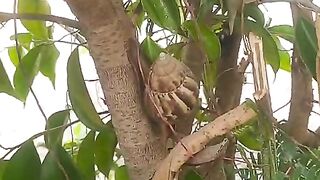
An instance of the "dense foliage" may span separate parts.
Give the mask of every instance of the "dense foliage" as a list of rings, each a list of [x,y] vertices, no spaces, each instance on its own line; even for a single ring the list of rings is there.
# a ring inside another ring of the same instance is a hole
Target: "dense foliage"
[[[196,126],[195,130],[213,120],[213,113],[208,105],[215,103],[214,94],[220,75],[218,69],[224,47],[222,43],[224,37],[234,33],[242,33],[244,43],[250,32],[260,37],[262,41],[264,58],[267,64],[272,67],[274,75],[281,70],[291,73],[291,50],[286,50],[282,47],[280,39],[294,43],[301,58],[316,81],[317,79],[316,59],[318,51],[318,46],[316,30],[314,22],[301,16],[297,20],[294,26],[288,25],[270,26],[257,3],[244,1],[243,8],[233,7],[233,0],[201,0],[198,7],[185,6],[187,1],[163,0],[138,0],[125,2],[123,6],[126,12],[139,32],[140,44],[143,53],[150,63],[157,60],[162,51],[180,60],[184,57],[184,49],[191,40],[198,44],[204,54],[204,70],[201,80],[203,99],[202,107],[196,114],[195,122]],[[79,30],[67,23],[63,25],[70,36],[75,36],[78,42],[68,42],[75,47],[68,58],[61,58],[68,62],[66,67],[67,75],[68,97],[71,103],[66,109],[52,114],[46,121],[46,128],[44,132],[37,134],[15,147],[7,149],[8,153],[0,159],[0,180],[40,179],[44,180],[71,179],[69,180],[92,179],[99,177],[107,177],[111,179],[122,180],[129,179],[117,141],[117,137],[110,122],[103,121],[103,117],[111,115],[108,111],[102,112],[97,112],[88,92],[81,68],[79,58],[82,47],[89,48]],[[237,139],[235,159],[228,160],[234,162],[234,174],[240,179],[319,179],[320,173],[320,152],[317,148],[309,147],[298,142],[291,137],[276,123],[273,128],[266,123],[269,119],[263,112],[259,117],[236,129],[232,133]],[[41,73],[55,86],[56,63],[60,54],[56,46],[59,41],[53,34],[54,28],[66,21],[57,21],[57,16],[51,16],[50,4],[45,0],[17,0],[17,12],[19,20],[14,19],[16,14],[2,14],[7,17],[2,19],[0,13],[0,22],[5,26],[5,21],[20,21],[26,30],[1,38],[9,38],[17,44],[7,48],[9,58],[16,69],[13,77],[7,76],[6,69],[0,60],[0,92],[5,93],[26,103],[27,96],[36,96],[32,89],[32,84],[37,75]],[[66,129],[71,128],[74,123],[82,123],[87,130],[87,135],[80,141],[64,142],[63,136]],[[48,152],[42,162],[32,140],[43,135]],[[189,180],[204,179],[195,168],[191,168],[186,174],[185,179]],[[74,112],[79,120],[70,120],[70,112]],[[247,55],[251,54],[246,47],[242,50]],[[12,158],[8,158],[11,152]],[[275,134],[270,134],[270,130]]]

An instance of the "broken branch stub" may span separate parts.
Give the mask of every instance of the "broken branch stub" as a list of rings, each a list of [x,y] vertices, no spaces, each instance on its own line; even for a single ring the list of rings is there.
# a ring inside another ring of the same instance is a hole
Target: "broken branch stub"
[[[154,175],[153,180],[173,179],[179,171],[182,165],[186,163],[190,158],[190,152],[193,155],[206,148],[207,143],[208,143],[214,138],[225,134],[233,129],[238,126],[246,123],[257,115],[256,111],[249,106],[248,102],[242,104],[217,118],[212,122],[203,127],[197,132],[185,137],[173,148],[168,156],[162,161]]]

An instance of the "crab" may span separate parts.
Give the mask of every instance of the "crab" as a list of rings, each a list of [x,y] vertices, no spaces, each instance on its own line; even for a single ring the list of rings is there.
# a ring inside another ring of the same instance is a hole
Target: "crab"
[[[174,125],[176,120],[182,119],[187,116],[191,114],[198,104],[199,87],[191,70],[183,62],[179,61],[171,56],[167,54],[161,54],[158,60],[153,63],[150,69],[147,79],[146,90],[147,88],[147,106],[151,109],[152,113],[156,115],[156,119],[160,119],[166,122],[170,125]]]

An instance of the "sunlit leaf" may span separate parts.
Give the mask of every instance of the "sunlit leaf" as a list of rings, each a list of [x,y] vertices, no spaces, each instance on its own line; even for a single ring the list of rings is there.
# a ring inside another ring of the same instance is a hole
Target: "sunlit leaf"
[[[29,51],[22,59],[21,62],[16,69],[14,76],[13,83],[15,87],[16,92],[20,100],[25,101],[28,94],[29,90],[33,82],[34,78],[38,73],[40,65],[40,62],[39,53],[41,50],[41,46],[37,46]]]
[[[35,147],[33,143],[33,141],[28,141],[24,143],[12,157],[7,165],[3,176],[3,180],[22,180],[24,179],[41,180],[43,179],[40,179],[41,167],[41,162]]]
[[[67,66],[67,75],[68,73],[67,81],[69,93],[70,100],[74,111],[77,116],[82,123],[85,124],[88,128],[96,130],[102,129],[105,126],[97,113],[93,104],[91,100],[87,89],[84,80],[81,70],[79,58],[78,48],[76,48],[71,54],[68,61]]]
[[[280,58],[277,46],[274,40],[269,32],[262,26],[252,21],[248,20],[246,21],[245,22],[245,26],[247,29],[247,31],[255,33],[258,36],[262,38],[264,58],[268,64],[270,64],[272,68],[275,73],[277,72],[280,66]]]
[[[162,51],[163,51],[161,47],[155,42],[152,40],[150,36],[147,36],[143,41],[141,44],[142,48],[144,53],[148,59],[149,61],[150,59],[151,63],[155,61],[159,56]]]
[[[13,64],[13,65],[17,67],[19,64],[19,57],[18,55],[16,46],[11,46],[13,47],[8,47],[8,54],[10,59]],[[22,47],[20,46],[18,46],[18,50],[20,54],[20,55],[22,59],[25,54]]]
[[[1,58],[0,60],[0,93],[2,93],[3,92],[9,94],[7,95],[15,96],[15,92],[10,81],[5,69],[2,63]]]
[[[40,72],[45,76],[49,78],[53,85],[54,87],[55,85],[55,72],[56,62],[60,54],[60,53],[54,44],[49,44],[51,45],[43,45],[40,54]]]
[[[115,180],[128,180],[130,179],[129,176],[127,169],[128,168],[124,165],[122,166],[121,166],[117,168],[116,167],[115,174]]]
[[[300,18],[297,22],[295,29],[296,42],[302,59],[309,69],[313,76],[314,77],[316,77],[316,57],[318,48],[317,41],[316,31],[314,26],[309,21],[304,19],[305,18]]]
[[[77,157],[77,164],[84,177],[84,179],[89,180],[94,180],[95,178],[95,172],[94,163],[95,165],[94,158],[94,147],[95,131],[90,131],[80,145],[79,151]],[[105,147],[103,148],[107,148],[109,147]]]
[[[42,164],[41,171],[41,180],[85,180],[81,175],[79,170],[75,166],[73,161],[70,156],[61,146],[57,146],[54,150],[49,151],[44,160]]]
[[[113,164],[113,159],[115,148],[117,144],[117,138],[112,126],[111,122],[107,123],[107,128],[103,129],[99,134],[96,139],[95,144],[95,150],[96,164],[100,172],[107,176]]]
[[[144,9],[147,13],[149,18],[155,23],[161,27],[177,32],[181,30],[180,29],[181,22],[179,9],[177,4],[176,1],[172,0],[151,0],[153,1],[147,0],[141,0]]]
[[[51,115],[48,119],[48,121],[46,125],[46,130],[55,129],[57,130],[54,130],[50,131],[44,135],[45,143],[48,149],[51,149],[57,146],[58,145],[62,145],[62,141],[63,135],[65,128],[60,128],[56,129],[57,127],[62,126],[66,124],[69,117],[69,110],[62,110],[64,111],[59,111]]]
[[[280,69],[290,72],[291,72],[291,66],[290,59],[291,59],[290,55],[282,46],[279,39],[274,35],[272,35],[273,38],[277,45],[278,51],[279,49],[280,63]]]
[[[32,41],[33,36],[31,35],[33,34],[27,33],[18,33],[16,36],[14,35],[10,36],[10,40],[15,40],[15,36],[16,37],[17,37],[18,44],[28,50],[30,49],[30,45]]]
[[[278,25],[270,27],[268,29],[271,34],[274,35],[278,36],[292,43],[294,43],[295,39],[295,32],[293,27],[289,25]]]
[[[42,14],[50,14],[51,12],[50,7],[47,1],[48,0],[19,0],[18,3],[18,13],[21,14],[25,13]],[[21,20],[21,21],[25,28],[31,32],[37,39],[48,39],[48,34],[45,21],[33,20]]]

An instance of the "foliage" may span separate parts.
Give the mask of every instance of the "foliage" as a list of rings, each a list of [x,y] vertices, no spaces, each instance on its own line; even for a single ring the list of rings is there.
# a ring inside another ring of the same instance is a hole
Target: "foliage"
[[[118,180],[124,180],[129,179],[125,164],[121,163],[122,157],[117,148],[117,138],[110,120],[106,124],[97,112],[92,102],[83,77],[79,54],[81,43],[70,54],[68,59],[61,59],[69,62],[66,67],[68,76],[67,81],[69,99],[72,107],[53,113],[48,119],[44,135],[46,147],[48,151],[42,162],[36,149],[31,139],[21,144],[10,160],[0,160],[0,180],[41,179],[68,179],[72,180],[89,179],[94,179],[98,174]],[[205,56],[204,73],[202,83],[206,100],[210,101],[209,94],[215,90],[218,76],[218,66],[222,52],[222,40],[227,30],[226,24],[228,17],[227,10],[222,8],[222,12],[214,14],[214,20],[211,24],[205,23],[205,14],[213,9],[209,7],[224,8],[219,0],[202,0],[198,14],[187,17],[188,8],[183,8],[184,3],[180,1],[168,0],[138,0],[134,2],[127,2],[128,15],[132,17],[138,13],[138,17],[134,22],[135,26],[140,29],[143,23],[147,25],[146,36],[141,45],[142,52],[150,62],[156,61],[161,52],[166,52],[181,60],[183,47],[191,40],[197,43]],[[242,179],[259,179],[264,176],[263,171],[263,166],[270,166],[263,158],[263,151],[267,149],[276,159],[273,166],[276,167],[273,179],[317,179],[320,175],[320,154],[319,150],[307,148],[297,144],[281,130],[276,130],[276,137],[272,140],[274,144],[270,145],[270,140],[266,133],[266,128],[263,123],[264,118],[259,117],[244,126],[234,130],[233,134],[238,138],[237,150],[242,166],[236,168],[236,174]],[[54,88],[56,74],[55,67],[60,54],[53,37],[51,29],[54,25],[48,27],[46,21],[34,20],[20,20],[27,32],[20,32],[9,37],[17,45],[8,47],[8,57],[15,68],[14,76],[10,77],[0,59],[0,93],[5,93],[16,98],[25,103],[31,89],[34,80],[40,73],[49,79]],[[242,32],[246,34],[251,32],[262,38],[264,58],[276,74],[280,69],[291,72],[290,57],[289,52],[282,47],[280,38],[297,44],[302,59],[312,73],[313,77],[316,77],[316,57],[318,50],[315,29],[312,23],[303,18],[299,19],[296,27],[281,25],[270,27],[266,22],[263,14],[255,3],[245,4],[242,18],[236,18],[234,23],[243,26]],[[46,0],[19,0],[17,8],[19,13],[51,14],[51,8]],[[77,141],[63,142],[64,130],[71,127],[70,115],[73,111],[88,133]],[[198,124],[203,125],[212,120],[207,110],[200,109],[196,117]],[[195,167],[185,174],[185,179],[204,179],[197,172]],[[158,31],[168,35],[162,39],[156,39]]]

